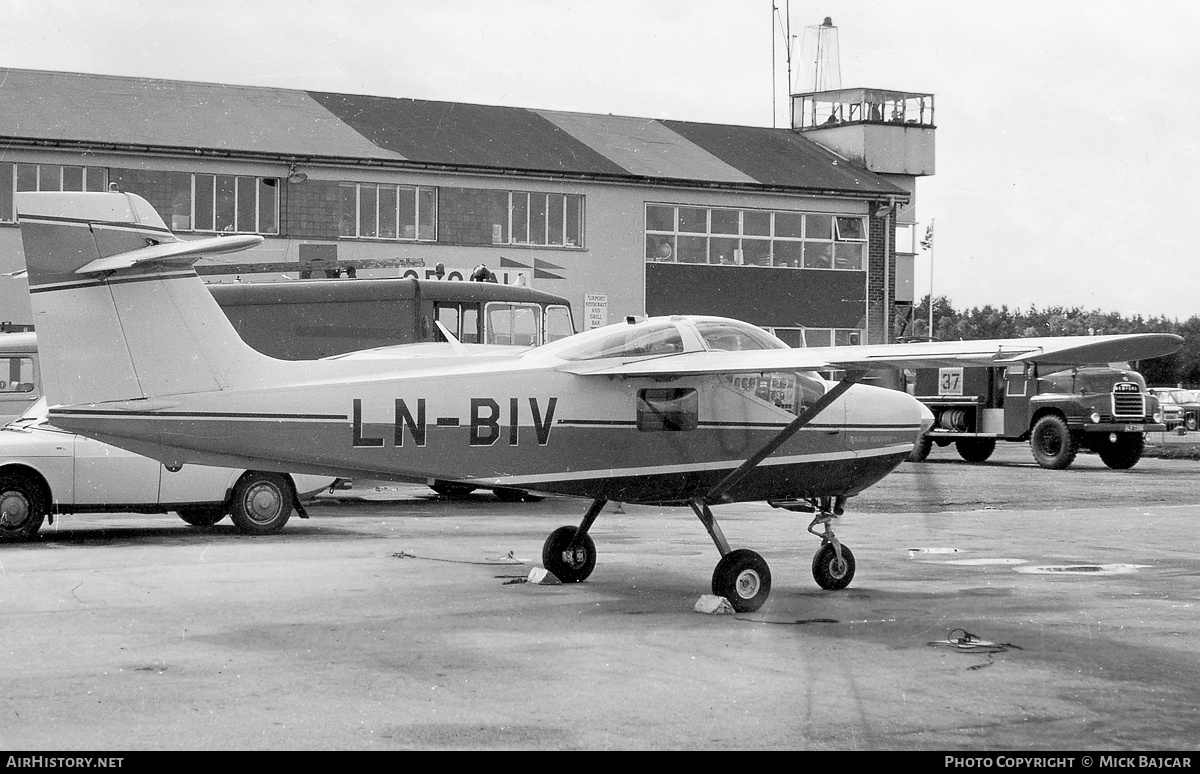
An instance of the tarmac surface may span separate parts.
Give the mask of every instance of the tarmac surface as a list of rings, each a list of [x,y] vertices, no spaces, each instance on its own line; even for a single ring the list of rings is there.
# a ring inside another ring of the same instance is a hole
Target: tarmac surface
[[[172,515],[102,515],[61,517],[32,544],[0,546],[0,636],[9,664],[0,680],[0,748],[39,751],[277,749],[729,749],[1051,751],[1195,751],[1200,744],[1200,537],[1200,461],[1145,459],[1132,471],[1112,472],[1086,454],[1067,472],[1033,466],[1027,446],[1010,445],[983,466],[961,463],[951,449],[936,449],[925,464],[906,463],[884,482],[854,499],[836,532],[857,556],[857,576],[844,592],[822,591],[811,578],[810,561],[819,541],[805,532],[809,517],[748,503],[713,509],[732,545],[759,551],[771,565],[774,589],[764,608],[752,614],[704,615],[692,607],[708,589],[718,553],[690,509],[610,504],[592,529],[600,561],[582,585],[544,586],[522,582],[540,562],[542,542],[553,528],[579,522],[587,502],[554,496],[537,503],[501,503],[485,492],[452,501],[423,488],[369,482],[312,506],[276,536],[246,537],[225,522],[209,529],[188,527]]]

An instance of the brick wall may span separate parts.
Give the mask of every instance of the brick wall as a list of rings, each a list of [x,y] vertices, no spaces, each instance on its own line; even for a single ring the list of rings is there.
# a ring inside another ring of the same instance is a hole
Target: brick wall
[[[868,304],[869,334],[867,343],[873,344],[892,343],[894,336],[889,327],[894,316],[895,294],[895,264],[894,243],[890,262],[885,260],[885,243],[890,241],[885,234],[891,223],[885,218],[871,218],[869,220],[868,263]],[[889,289],[886,295],[893,309],[884,311],[885,286]],[[887,277],[883,276],[886,264],[888,269]]]

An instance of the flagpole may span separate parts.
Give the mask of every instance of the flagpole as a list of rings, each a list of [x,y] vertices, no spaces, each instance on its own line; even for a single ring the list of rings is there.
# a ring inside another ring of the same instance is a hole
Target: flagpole
[[[927,229],[924,245],[929,249],[930,269],[929,302],[929,319],[928,336],[930,341],[934,340],[934,298],[933,293],[934,249],[933,245],[934,225],[932,218]]]

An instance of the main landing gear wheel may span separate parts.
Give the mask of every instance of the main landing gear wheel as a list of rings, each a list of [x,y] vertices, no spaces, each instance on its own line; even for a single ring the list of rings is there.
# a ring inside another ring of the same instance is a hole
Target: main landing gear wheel
[[[753,612],[762,607],[770,593],[771,583],[771,573],[765,560],[755,552],[747,549],[738,549],[725,554],[715,568],[712,579],[712,594],[728,599],[736,612]]]
[[[841,545],[841,560],[839,561],[835,547],[832,543],[824,543],[814,556],[812,566],[813,576],[819,586],[827,590],[838,590],[846,588],[853,579],[855,570],[855,562],[853,554],[848,547]]]
[[[588,534],[584,533],[579,540],[575,540],[578,529],[573,526],[564,526],[553,531],[544,543],[542,557],[544,568],[564,583],[578,583],[588,578],[596,565],[596,552],[594,542]]]
[[[243,533],[260,535],[274,533],[281,530],[290,518],[292,511],[293,493],[288,479],[283,474],[255,471],[248,471],[235,485],[231,505],[231,519]]]

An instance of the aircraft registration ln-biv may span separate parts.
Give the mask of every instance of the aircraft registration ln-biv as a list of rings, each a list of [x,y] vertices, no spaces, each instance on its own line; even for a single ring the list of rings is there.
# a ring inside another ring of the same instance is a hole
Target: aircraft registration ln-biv
[[[844,588],[854,575],[855,559],[831,528],[847,501],[900,465],[933,417],[907,393],[860,383],[870,368],[1031,362],[1066,364],[1138,360],[1176,351],[1180,337],[1158,334],[792,349],[754,325],[723,318],[692,316],[628,320],[533,348],[474,346],[459,343],[417,344],[311,361],[275,361],[244,344],[191,267],[197,259],[256,246],[262,237],[240,234],[180,241],[145,200],[128,193],[17,193],[19,216],[51,421],[58,426],[174,465],[201,464],[419,482],[437,479],[484,487],[508,487],[591,499],[581,524],[553,530],[542,549],[544,567],[565,582],[582,582],[593,571],[597,552],[588,531],[608,501],[688,506],[697,514],[721,554],[711,588],[740,611],[758,610],[768,596],[772,578],[767,563],[753,550],[732,550],[713,515],[712,505],[751,500],[814,516],[807,529],[822,541],[813,563],[813,576],[824,589]],[[845,379],[827,382],[816,370],[843,370]]]

